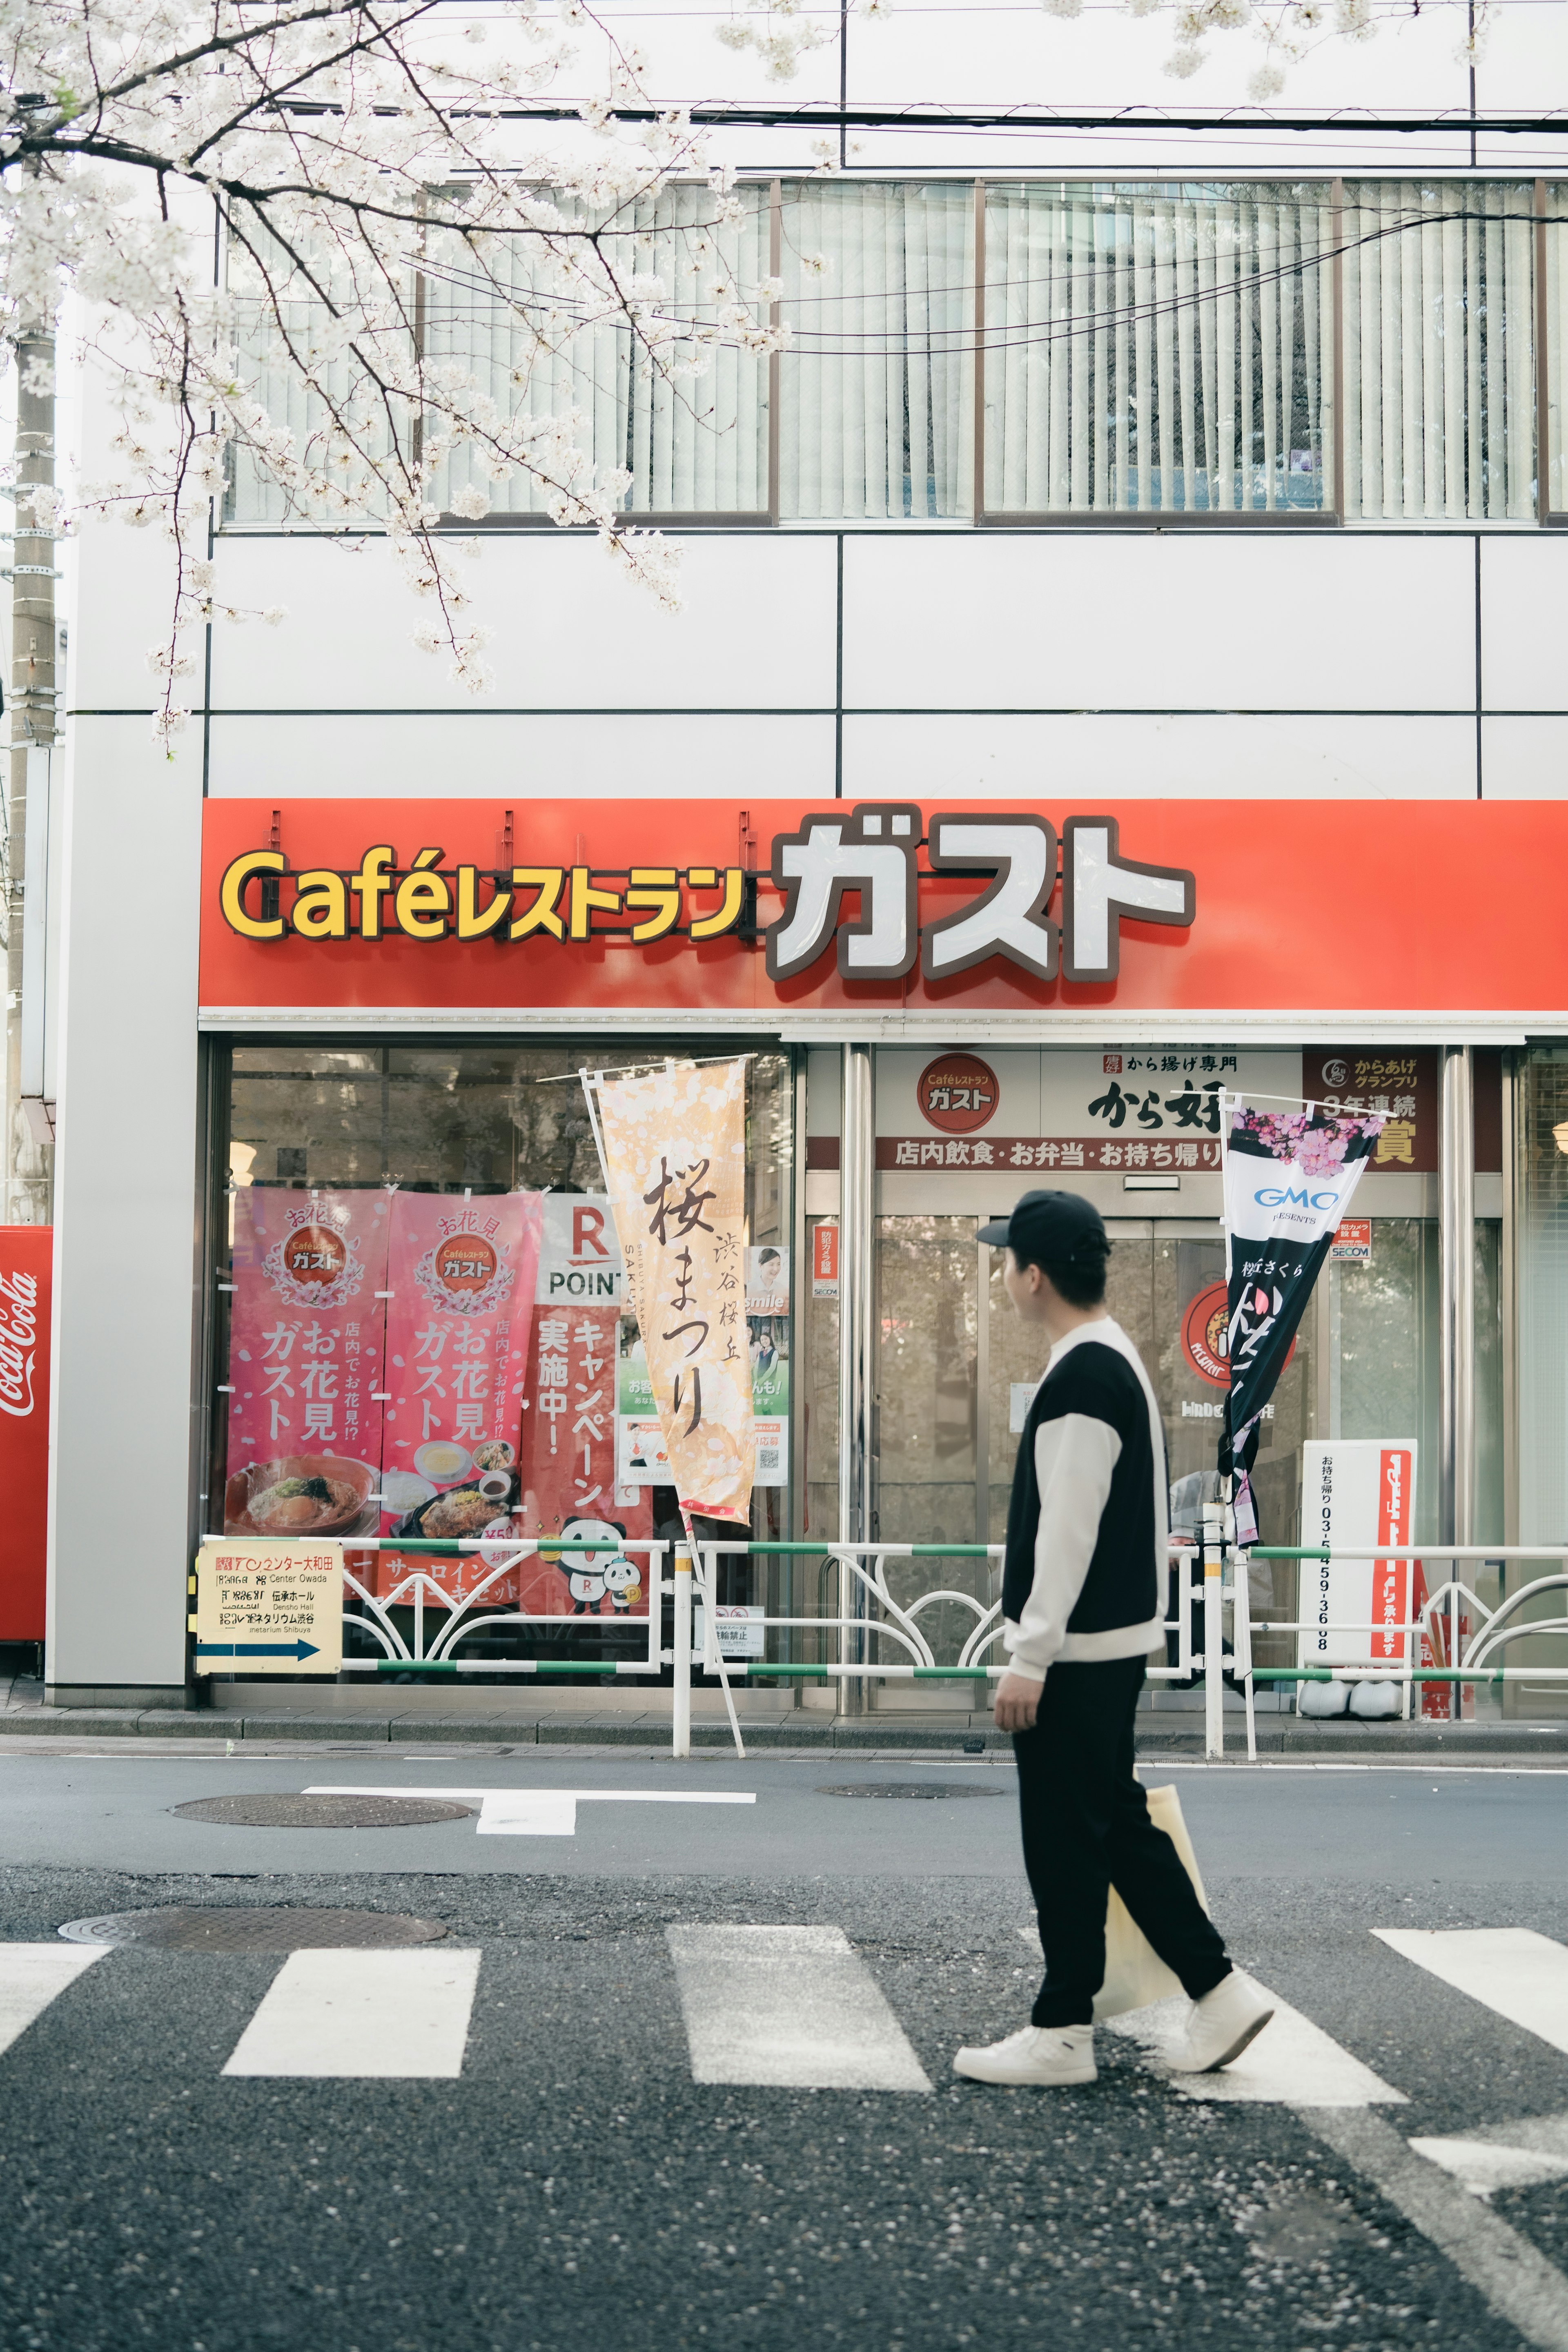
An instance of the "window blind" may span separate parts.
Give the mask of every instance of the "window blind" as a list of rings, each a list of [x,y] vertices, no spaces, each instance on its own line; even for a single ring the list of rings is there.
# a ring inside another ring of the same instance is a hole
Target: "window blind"
[[[1343,279],[1346,404],[1346,512],[1352,517],[1407,520],[1530,518],[1534,513],[1533,189],[1531,183],[1436,184],[1385,181],[1346,184]]]
[[[1279,512],[1323,508],[1331,474],[1328,192],[1275,187],[1117,189],[1066,184],[1000,186],[987,191],[985,247],[985,504],[994,512]]]
[[[973,193],[972,184],[882,184],[816,181],[789,184],[784,193],[783,317],[791,329],[791,347],[781,361],[780,511],[790,518],[957,518],[973,508]]]

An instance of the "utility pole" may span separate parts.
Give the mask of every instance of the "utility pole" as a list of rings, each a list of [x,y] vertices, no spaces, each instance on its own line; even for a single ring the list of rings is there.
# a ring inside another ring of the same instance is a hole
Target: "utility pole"
[[[4,1171],[0,1222],[45,1224],[52,1222],[53,1143],[51,1116],[40,1097],[23,1102],[23,947],[26,872],[28,754],[52,746],[56,736],[56,635],[54,530],[39,529],[19,496],[27,487],[53,486],[55,479],[54,337],[52,320],[36,316],[22,328],[14,345],[17,379],[15,487],[18,495],[12,564],[13,608],[9,773],[0,851],[6,965]],[[31,878],[39,893],[47,887],[47,869]]]

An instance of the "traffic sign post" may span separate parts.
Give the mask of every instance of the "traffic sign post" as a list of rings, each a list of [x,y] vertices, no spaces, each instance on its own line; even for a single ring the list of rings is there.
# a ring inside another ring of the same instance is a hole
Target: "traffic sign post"
[[[342,1658],[343,1549],[340,1542],[291,1546],[250,1538],[204,1541],[197,1558],[194,1666],[198,1675],[258,1675],[272,1674],[337,1675]]]

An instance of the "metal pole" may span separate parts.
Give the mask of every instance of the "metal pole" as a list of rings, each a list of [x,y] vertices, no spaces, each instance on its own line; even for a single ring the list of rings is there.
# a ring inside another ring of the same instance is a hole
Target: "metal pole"
[[[839,1539],[862,1546],[872,1539],[872,1313],[874,1291],[874,1119],[871,1048],[866,1045],[846,1044],[842,1049],[839,1244]],[[867,1606],[865,1586],[842,1562],[837,1576],[837,1615],[842,1619],[864,1618]],[[842,1683],[839,1710],[846,1715],[865,1712],[868,1696],[862,1677]],[[840,1663],[865,1664],[865,1636],[853,1631],[840,1635]]]
[[[1442,1049],[1440,1139],[1439,1543],[1466,1546],[1474,1541],[1474,1141],[1472,1055],[1468,1046],[1447,1046]],[[1459,1685],[1453,1685],[1449,1709],[1457,1720],[1462,1708]]]
[[[676,1545],[673,1564],[673,1674],[672,1755],[679,1759],[690,1757],[690,1685],[692,1598],[692,1560],[689,1545]]]
[[[26,969],[25,933],[42,939],[47,855],[29,874],[26,849],[40,835],[28,803],[31,789],[48,790],[47,761],[29,759],[56,740],[55,528],[38,520],[22,493],[34,487],[50,488],[55,482],[54,329],[50,318],[29,313],[20,323],[14,345],[17,383],[15,481],[17,493],[12,562],[5,573],[12,582],[12,634],[10,769],[5,804],[0,810],[0,919],[4,922],[7,976],[3,1104],[3,1165],[0,1169],[0,1223],[48,1223],[53,1210],[53,1122],[41,1068],[23,1083],[24,1024],[29,1019],[42,1038],[42,1002],[23,1008],[25,984],[42,997],[42,973]]]
[[[1205,1524],[1200,1537],[1204,1582],[1205,1723],[1206,1758],[1216,1759],[1223,1755],[1223,1707],[1224,1704],[1222,1571],[1224,1547],[1220,1527]]]

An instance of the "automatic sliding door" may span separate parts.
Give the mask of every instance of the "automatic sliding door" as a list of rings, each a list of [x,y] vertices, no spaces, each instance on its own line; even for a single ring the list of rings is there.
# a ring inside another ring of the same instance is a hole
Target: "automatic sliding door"
[[[873,1504],[874,1535],[890,1542],[973,1544],[977,1541],[978,1388],[980,1348],[978,1219],[973,1215],[883,1215],[877,1220],[876,1397]],[[968,1593],[988,1605],[992,1582],[983,1559],[889,1562],[888,1587],[900,1605],[936,1587]],[[955,1661],[975,1622],[970,1611],[946,1602],[923,1612],[918,1622],[938,1662]],[[878,1706],[984,1705],[970,1684],[938,1682],[881,1685]],[[878,1647],[890,1661],[905,1654],[889,1640]]]

